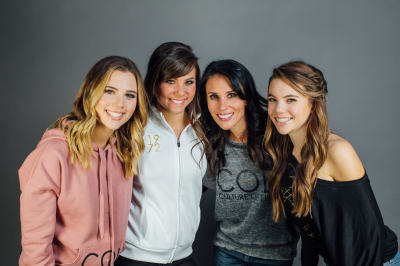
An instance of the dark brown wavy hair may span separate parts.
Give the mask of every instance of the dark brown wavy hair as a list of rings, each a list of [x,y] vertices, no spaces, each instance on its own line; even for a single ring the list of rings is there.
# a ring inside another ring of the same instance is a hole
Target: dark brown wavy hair
[[[301,161],[296,170],[296,176],[292,184],[294,204],[293,213],[298,217],[307,216],[311,211],[311,204],[314,188],[316,183],[317,173],[327,158],[327,141],[330,131],[328,125],[328,121],[326,107],[327,83],[321,71],[313,66],[301,61],[294,61],[282,65],[274,69],[269,80],[269,85],[273,79],[280,79],[302,95],[308,98],[312,106],[309,118],[306,123],[306,139],[304,145],[301,150]],[[268,119],[264,140],[265,148],[272,158],[273,162],[273,167],[268,178],[268,183],[272,201],[274,214],[273,219],[278,222],[281,211],[286,218],[282,200],[280,196],[281,182],[284,172],[288,165],[289,158],[293,149],[293,145],[288,135],[282,135],[278,132],[270,119]]]
[[[198,118],[200,112],[199,101],[199,92],[198,88],[200,80],[200,69],[198,63],[198,59],[190,46],[179,42],[166,42],[157,47],[152,54],[149,61],[147,69],[147,73],[144,81],[144,85],[151,105],[157,107],[158,107],[158,96],[160,92],[160,84],[163,82],[173,78],[177,78],[189,74],[194,68],[196,71],[195,77],[196,81],[196,90],[195,95],[191,103],[186,108],[186,112],[189,118],[190,123],[199,139],[199,142],[195,145],[193,147],[200,143],[204,143],[206,139],[202,126]],[[203,157],[204,149],[201,157]]]

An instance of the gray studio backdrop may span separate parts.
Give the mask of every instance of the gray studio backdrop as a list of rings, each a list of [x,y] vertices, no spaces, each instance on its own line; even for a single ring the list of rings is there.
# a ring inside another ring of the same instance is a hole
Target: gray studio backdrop
[[[229,58],[237,60],[247,66],[254,76],[260,93],[266,97],[267,79],[273,67],[292,59],[303,59],[320,68],[326,75],[329,90],[328,109],[332,129],[348,139],[356,149],[366,168],[385,221],[400,236],[399,190],[400,184],[398,173],[400,144],[398,136],[400,130],[398,109],[400,96],[399,74],[400,64],[400,0],[365,1],[279,0],[141,0],[87,1],[29,0],[1,2],[1,45],[1,139],[3,143],[1,155],[1,224],[0,265],[16,265],[20,251],[19,190],[17,169],[31,150],[35,147],[43,132],[56,118],[70,111],[74,97],[88,70],[97,60],[107,55],[117,54],[132,58],[138,65],[144,75],[149,56],[158,45],[166,41],[180,41],[191,45],[200,59],[200,66],[202,70],[211,60]],[[195,243],[195,256],[202,266],[212,265],[212,239],[215,226],[213,219],[213,192],[205,192],[202,201],[202,219]]]

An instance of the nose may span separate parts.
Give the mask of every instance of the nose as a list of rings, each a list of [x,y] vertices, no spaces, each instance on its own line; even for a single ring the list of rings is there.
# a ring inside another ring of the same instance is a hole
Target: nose
[[[283,113],[285,109],[285,106],[283,102],[279,101],[277,101],[275,105],[275,109],[274,107],[276,113]]]
[[[176,85],[175,90],[176,88],[176,94],[179,96],[183,96],[185,93],[185,85],[178,82]]]
[[[124,105],[124,95],[122,94],[117,94],[114,100],[114,106],[121,107],[121,109]]]
[[[227,109],[228,105],[228,103],[226,99],[223,98],[219,100],[218,103],[219,110],[222,111],[226,109]]]

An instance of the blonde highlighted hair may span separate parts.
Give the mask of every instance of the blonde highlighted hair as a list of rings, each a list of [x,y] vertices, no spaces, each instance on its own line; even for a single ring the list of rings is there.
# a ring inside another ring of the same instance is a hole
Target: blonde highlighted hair
[[[327,83],[322,72],[318,69],[302,61],[294,61],[282,65],[274,69],[269,81],[269,85],[273,79],[280,79],[302,95],[308,98],[312,106],[311,112],[306,124],[306,139],[301,151],[301,161],[296,170],[296,175],[292,185],[294,206],[292,212],[298,217],[306,216],[311,213],[311,203],[318,171],[321,168],[327,157],[327,141],[330,131],[328,125],[328,121],[326,107]],[[289,158],[293,149],[293,145],[288,135],[282,135],[278,132],[273,124],[271,119],[268,119],[264,140],[265,148],[272,158],[273,162],[273,167],[268,178],[268,183],[273,206],[273,219],[278,222],[281,212],[285,215],[282,199],[280,196],[281,183],[283,175],[288,165]]]
[[[117,155],[123,165],[126,178],[130,177],[137,173],[137,166],[138,160],[145,147],[143,139],[144,129],[147,122],[147,107],[148,103],[140,73],[135,64],[128,58],[117,56],[110,56],[102,59],[93,66],[88,73],[75,99],[72,112],[58,119],[54,122],[53,127],[59,127],[64,133],[67,139],[70,153],[70,159],[72,163],[80,162],[84,168],[90,167],[90,157],[92,154],[92,135],[96,126],[98,119],[95,109],[97,103],[101,97],[113,71],[131,72],[135,77],[137,85],[137,106],[131,118],[117,130],[113,134],[116,140],[114,149]]]

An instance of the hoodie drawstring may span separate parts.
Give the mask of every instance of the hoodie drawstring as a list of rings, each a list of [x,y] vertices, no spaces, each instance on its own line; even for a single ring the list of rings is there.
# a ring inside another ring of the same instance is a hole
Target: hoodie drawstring
[[[105,187],[104,182],[108,182],[106,181],[107,167],[107,160],[105,156],[105,152],[101,149],[98,150],[99,154],[99,160],[100,158],[99,167],[100,165],[99,174],[99,226],[99,230],[100,238],[102,239],[104,238],[105,230],[105,222],[104,224],[105,216],[105,198],[106,192],[103,190],[107,187]]]
[[[113,192],[112,181],[113,173],[108,173],[108,169],[112,169],[112,167],[108,167],[109,164],[112,165],[113,156],[113,152],[109,151],[107,151],[107,173],[106,174],[108,186],[108,201],[109,207],[110,227],[111,247],[111,252],[110,259],[111,265],[114,265],[114,255],[115,251],[114,240],[114,226],[113,207]]]
[[[106,226],[105,219],[108,218],[109,231],[110,235],[111,248],[110,261],[110,265],[114,265],[114,255],[115,251],[114,234],[114,228],[113,205],[113,191],[112,180],[113,174],[110,169],[113,169],[113,160],[118,159],[113,157],[117,156],[113,152],[111,146],[107,146],[104,150],[102,149],[98,149],[99,159],[99,222],[98,229],[100,238],[103,239],[105,234],[106,229],[105,226]],[[105,213],[108,209],[108,215]]]

